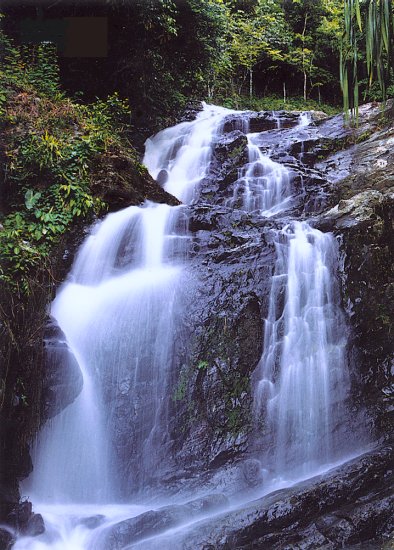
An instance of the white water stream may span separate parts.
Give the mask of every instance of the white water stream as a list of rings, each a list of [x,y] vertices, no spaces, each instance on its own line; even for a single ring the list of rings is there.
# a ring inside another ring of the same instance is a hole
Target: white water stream
[[[147,203],[141,207],[130,207],[109,216],[95,226],[79,252],[69,278],[60,289],[50,311],[63,331],[83,373],[83,390],[73,404],[47,423],[38,438],[33,455],[34,471],[22,489],[45,519],[48,531],[37,538],[21,537],[15,545],[15,550],[96,550],[100,548],[100,530],[118,521],[141,513],[145,508],[128,505],[115,505],[121,493],[131,495],[143,488],[154,472],[159,478],[168,447],[167,387],[175,327],[182,310],[178,297],[187,256],[189,237],[182,219],[183,208]],[[310,227],[307,223],[294,221],[287,224],[273,236],[277,255],[266,322],[264,352],[256,374],[255,407],[256,419],[264,412],[268,420],[268,431],[274,442],[273,470],[276,477],[309,476],[333,459],[332,424],[340,413],[347,380],[343,351],[345,342],[334,277],[336,249],[333,237]],[[144,162],[152,175],[170,192],[186,204],[197,200],[201,181],[207,173],[215,137],[221,131],[223,119],[232,111],[206,105],[195,121],[182,123],[161,132],[147,141]],[[290,207],[292,202],[291,178],[288,170],[260,152],[253,134],[247,133],[249,162],[240,172],[230,204],[248,211],[259,210],[264,217],[276,216]],[[125,428],[116,424],[121,406],[130,414],[127,437],[132,441],[135,467],[119,476],[122,449],[114,442],[113,433]],[[118,389],[119,402],[111,405],[110,386]],[[305,125],[307,119],[302,115],[299,126]]]
[[[348,387],[348,375],[344,354],[346,343],[346,331],[339,304],[339,299],[334,278],[337,249],[332,235],[323,233],[311,227],[305,222],[292,222],[274,235],[277,256],[270,295],[268,316],[265,322],[265,339],[264,352],[258,368],[258,378],[255,397],[255,412],[257,417],[263,416],[266,420],[268,436],[274,442],[272,468],[278,476],[285,474],[290,478],[313,473],[315,469],[333,459],[335,443],[334,428],[345,411],[343,405]]]

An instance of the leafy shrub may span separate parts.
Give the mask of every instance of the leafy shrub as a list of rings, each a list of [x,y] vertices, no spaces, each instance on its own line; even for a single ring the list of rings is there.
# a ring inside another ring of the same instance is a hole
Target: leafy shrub
[[[0,280],[22,292],[29,292],[29,280],[37,270],[45,267],[53,247],[79,218],[89,219],[105,210],[106,206],[100,198],[93,193],[92,168],[99,155],[116,151],[122,144],[122,132],[131,115],[126,101],[114,94],[105,100],[100,100],[90,105],[82,105],[67,99],[60,89],[56,53],[53,45],[45,43],[37,46],[16,48],[10,39],[0,32],[0,44],[3,54],[4,66],[0,76],[0,82],[3,90],[0,95],[0,112],[5,130],[5,166],[2,196],[6,209],[2,214],[0,230]]]

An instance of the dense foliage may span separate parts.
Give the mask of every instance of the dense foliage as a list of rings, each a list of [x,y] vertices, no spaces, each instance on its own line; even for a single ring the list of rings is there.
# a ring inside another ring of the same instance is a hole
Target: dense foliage
[[[127,83],[120,85],[135,105],[133,94],[147,98],[147,103],[141,107],[150,111],[149,102],[168,113],[168,107],[179,107],[191,96],[235,105],[242,104],[242,97],[280,96],[285,103],[289,96],[303,95],[304,99],[340,101],[340,92],[338,80],[338,46],[341,33],[342,5],[341,0],[302,0],[292,1],[270,0],[187,0],[172,3],[172,12],[171,26],[152,33],[151,19],[138,27],[142,33],[136,42],[129,45],[135,53],[123,61],[128,70],[124,72],[125,83],[129,73],[135,69],[134,59],[142,59],[143,66],[135,74],[144,74],[141,94],[134,80],[133,90],[129,89]],[[163,20],[159,18],[159,13],[168,13],[169,2],[155,2],[157,24]],[[144,22],[148,13],[145,5],[139,14],[133,5],[133,20]],[[161,38],[157,44],[155,35]],[[126,39],[130,42],[130,34]]]
[[[105,100],[100,100],[86,106],[72,101],[61,92],[55,51],[51,44],[42,44],[35,47],[18,48],[2,33],[0,39],[5,64],[0,74],[1,94],[2,154],[4,162],[1,187],[0,280],[20,293],[28,293],[32,276],[40,269],[45,269],[46,261],[59,238],[69,230],[79,217],[90,218],[105,208],[103,201],[91,191],[92,166],[98,154],[118,148],[123,121],[129,117],[128,105],[115,94]]]
[[[278,97],[282,99],[282,107],[292,96],[340,104],[341,94],[338,77],[339,65],[339,43],[342,31],[343,11],[343,0],[133,0],[108,0],[104,2],[82,2],[61,0],[55,3],[43,1],[40,5],[41,13],[49,28],[52,20],[65,17],[107,17],[109,49],[105,58],[72,58],[60,56],[61,82],[72,93],[83,91],[85,101],[117,92],[128,99],[132,110],[132,121],[138,133],[146,127],[151,131],[170,122],[173,116],[190,98],[207,99],[213,102],[235,105],[244,103],[244,98]],[[5,10],[7,14],[5,28],[14,36],[20,38],[20,29],[26,17],[38,18],[36,13],[11,3]],[[61,40],[57,47],[62,54]]]

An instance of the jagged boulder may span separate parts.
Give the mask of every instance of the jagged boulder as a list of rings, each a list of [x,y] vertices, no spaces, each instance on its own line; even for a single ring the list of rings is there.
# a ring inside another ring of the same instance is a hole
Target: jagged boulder
[[[203,105],[201,101],[196,100],[194,101],[189,101],[185,107],[182,113],[177,119],[177,123],[183,122],[190,121],[194,120],[199,112],[203,110]]]
[[[0,549],[3,550],[10,550],[15,541],[15,539],[11,531],[6,529],[0,528]]]
[[[95,193],[101,197],[109,206],[110,211],[115,211],[128,206],[141,203],[146,200],[174,205],[181,204],[176,198],[165,191],[150,175],[144,166],[136,161],[136,159],[123,154],[112,154],[101,155],[98,160],[92,175],[92,188]]]

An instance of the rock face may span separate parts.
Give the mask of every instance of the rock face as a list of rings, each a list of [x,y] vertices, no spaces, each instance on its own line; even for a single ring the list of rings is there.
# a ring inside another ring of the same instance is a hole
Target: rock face
[[[353,330],[352,346],[354,350],[354,359],[359,366],[360,376],[356,383],[358,401],[368,405],[377,434],[384,436],[391,433],[394,405],[393,377],[394,373],[394,356],[392,342],[394,311],[393,305],[394,289],[393,255],[394,249],[393,229],[394,211],[394,188],[392,144],[394,140],[394,128],[391,123],[393,105],[389,103],[384,115],[369,106],[364,107],[363,116],[368,115],[368,120],[361,123],[357,133],[366,140],[357,143],[317,164],[323,175],[338,188],[338,203],[324,214],[321,220],[341,236],[343,259],[342,281],[344,306],[348,313]],[[373,132],[379,119],[381,123],[378,131]]]
[[[109,206],[111,211],[119,210],[133,204],[139,204],[146,200],[174,205],[178,205],[179,201],[160,187],[149,174],[144,166],[136,162],[135,160],[124,155],[122,156],[113,154],[104,156],[99,159],[92,177],[94,183],[92,187],[94,192],[101,197]]]
[[[246,139],[239,116],[229,115],[223,124],[223,134],[218,137],[209,172],[202,186],[200,200],[189,208],[190,216],[189,227],[193,234],[191,278],[199,281],[183,330],[185,335],[177,340],[190,343],[178,346],[176,363],[182,366],[172,380],[172,432],[174,467],[163,481],[168,486],[177,476],[181,479],[192,477],[194,471],[206,472],[253,458],[253,438],[249,437],[251,429],[251,381],[262,350],[263,320],[267,315],[267,304],[275,255],[271,232],[276,223],[275,219],[262,219],[258,212],[245,213],[222,205],[234,196],[234,188],[239,169],[247,160]],[[316,225],[341,236],[343,264],[341,272],[343,297],[349,290],[350,271],[359,273],[359,265],[351,248],[354,239],[345,233],[337,217],[338,204],[344,209],[343,188],[333,171],[332,164],[338,148],[345,148],[350,156],[366,143],[353,144],[372,132],[379,120],[379,109],[363,109],[358,130],[343,127],[342,116],[320,120],[307,126],[294,128],[299,114],[286,118],[281,112],[281,127],[270,132],[274,120],[271,114],[251,115],[250,124],[259,124],[260,135],[255,138],[262,150],[270,151],[271,158],[290,168],[296,196],[288,215],[313,218]],[[377,436],[374,426],[382,422],[381,411],[382,401],[372,387],[384,389],[387,374],[388,334],[384,348],[378,352],[377,345],[369,353],[381,364],[373,372],[374,381],[364,376],[367,371],[359,368],[360,357],[354,351],[365,338],[365,333],[358,334],[360,327],[351,315],[352,333],[349,349],[355,397],[355,405],[362,394],[371,393],[370,410],[360,421],[368,423],[372,439]],[[387,249],[389,232],[387,228],[383,232],[385,245],[371,235],[375,253],[386,257],[385,267],[379,275],[387,278],[390,263]],[[375,219],[375,205],[381,202],[381,192],[372,190],[364,196],[367,206],[366,214]],[[371,317],[363,317],[360,310],[359,318],[365,329]],[[343,163],[349,168],[351,162],[342,150]],[[353,210],[364,208],[361,198]],[[369,299],[370,306],[382,300]],[[235,477],[239,481],[239,475],[229,473],[230,478]],[[353,227],[359,222],[355,213]],[[354,307],[359,303],[353,295]],[[343,305],[349,311],[349,303]]]
[[[4,550],[9,550],[14,542],[14,538],[11,532],[5,529],[0,529],[0,547]]]
[[[302,550],[350,548],[357,544],[361,544],[361,548],[367,548],[368,542],[376,538],[388,542],[393,528],[393,515],[394,497],[390,487],[393,481],[392,465],[393,451],[390,446],[363,456],[326,475],[311,479],[292,488],[277,491],[267,496],[252,501],[234,511],[225,512],[210,519],[201,521],[180,534],[163,536],[137,545],[138,550],[151,550],[157,548],[179,550],[193,550],[197,548],[221,550],[249,550],[254,549],[291,550],[295,549]]]
[[[68,346],[64,335],[56,324],[54,320],[50,320],[47,325],[44,343],[45,347],[45,357],[42,396],[42,423],[53,417],[72,403],[79,394],[83,385],[82,373],[76,360]]]

